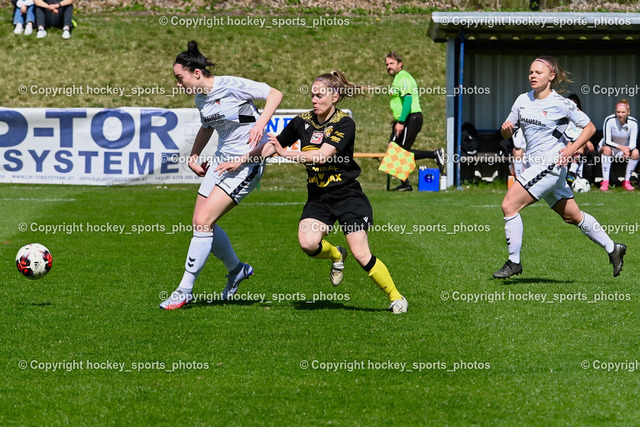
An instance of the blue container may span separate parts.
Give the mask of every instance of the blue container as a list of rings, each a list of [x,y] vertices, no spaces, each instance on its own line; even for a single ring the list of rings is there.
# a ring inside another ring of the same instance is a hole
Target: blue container
[[[439,169],[433,168],[432,169],[428,168],[421,167],[419,170],[419,180],[418,187],[419,191],[439,191],[440,185],[440,173]]]

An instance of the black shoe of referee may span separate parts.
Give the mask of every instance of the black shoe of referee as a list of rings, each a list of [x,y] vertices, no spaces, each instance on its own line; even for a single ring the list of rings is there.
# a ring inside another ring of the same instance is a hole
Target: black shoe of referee
[[[508,260],[501,269],[493,273],[493,278],[506,279],[514,275],[518,275],[522,273],[523,269],[521,263],[514,263],[510,260]]]
[[[619,243],[615,243],[613,252],[609,254],[610,263],[613,264],[613,276],[616,277],[620,274],[623,266],[623,258],[626,253],[626,249],[627,249],[626,245]]]
[[[413,191],[413,189],[411,185],[408,181],[403,181],[400,185],[392,189],[391,191]]]

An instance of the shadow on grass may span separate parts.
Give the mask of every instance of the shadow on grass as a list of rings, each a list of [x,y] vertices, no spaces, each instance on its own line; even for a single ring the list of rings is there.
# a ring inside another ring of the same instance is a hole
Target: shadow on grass
[[[376,309],[359,307],[346,305],[340,302],[324,301],[318,301],[314,302],[308,301],[295,301],[290,303],[297,310],[320,310],[324,309],[337,310],[347,310],[367,312],[383,312],[387,310],[383,308]],[[222,300],[201,300],[189,304],[183,307],[183,309],[190,309],[214,306],[232,305],[241,306],[249,306],[257,304],[264,304],[264,302],[259,300],[232,300],[228,301]],[[281,305],[286,305],[286,303]]]
[[[292,304],[296,310],[320,310],[324,309],[339,310],[350,310],[354,311],[375,312],[382,312],[387,310],[385,309],[378,309],[366,308],[351,306],[347,306],[340,302],[324,301],[309,302],[305,301],[296,301],[292,303]]]
[[[188,309],[193,308],[216,306],[232,305],[239,306],[249,306],[262,303],[260,300],[223,300],[215,299],[213,300],[202,300],[191,303],[184,307]]]
[[[38,303],[34,302],[19,302],[18,305],[22,306],[37,307],[41,307],[52,306],[52,303],[50,302],[42,302]]]
[[[512,279],[493,279],[493,281],[503,285],[533,284],[558,284],[562,283],[567,284],[571,284],[575,282],[572,280],[558,280],[546,278],[514,278]]]
[[[32,303],[29,305],[33,306],[42,307],[48,306],[50,306],[53,304],[50,302],[43,302],[41,303]]]

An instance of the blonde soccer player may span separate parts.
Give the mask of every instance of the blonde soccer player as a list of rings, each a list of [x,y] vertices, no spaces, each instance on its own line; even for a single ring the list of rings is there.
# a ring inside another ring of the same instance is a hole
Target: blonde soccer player
[[[226,285],[221,294],[222,299],[229,299],[236,293],[241,282],[253,274],[253,266],[240,261],[234,250],[226,233],[216,222],[231,210],[257,186],[264,171],[264,163],[247,163],[233,171],[221,172],[216,170],[217,165],[233,158],[245,155],[257,146],[265,144],[268,139],[264,129],[282,100],[282,93],[266,84],[238,77],[228,76],[214,76],[207,68],[215,66],[199,51],[196,41],[188,43],[188,49],[177,56],[173,66],[173,72],[179,86],[189,95],[195,95],[195,102],[201,116],[201,127],[195,138],[188,165],[196,175],[203,177],[196,200],[193,217],[194,229],[185,264],[185,271],[177,288],[168,299],[159,304],[162,309],[178,309],[191,302],[194,283],[201,271],[210,253],[222,261],[228,272]],[[201,164],[199,157],[215,130],[218,134],[218,146],[211,166],[206,171]],[[254,104],[253,100],[267,100],[261,114]]]
[[[253,155],[269,156],[276,153],[281,156],[306,165],[308,197],[298,227],[298,238],[301,249],[312,258],[331,261],[330,280],[334,286],[340,285],[344,276],[344,263],[347,257],[347,249],[330,244],[325,238],[337,221],[356,260],[374,282],[387,296],[390,302],[389,310],[395,314],[406,313],[409,303],[398,291],[385,264],[371,253],[366,232],[373,223],[373,214],[371,205],[357,180],[361,170],[353,158],[356,126],[353,120],[336,106],[343,98],[355,96],[363,88],[349,82],[339,70],[317,76],[311,87],[311,102],[314,109],[294,117],[278,136],[270,135],[269,143],[262,149],[254,150]],[[293,152],[284,149],[299,140],[301,152]],[[240,163],[222,164],[218,170],[234,170]]]
[[[599,145],[599,152],[602,157],[602,173],[603,181],[600,188],[603,192],[609,190],[610,168],[614,157],[619,158],[628,159],[624,180],[622,186],[625,190],[632,191],[635,189],[630,182],[631,175],[637,166],[640,154],[636,146],[638,134],[638,123],[636,119],[630,116],[630,105],[626,99],[622,99],[616,104],[615,113],[606,117],[603,126],[603,138]]]
[[[595,132],[595,127],[587,115],[578,109],[575,103],[558,94],[554,88],[558,87],[562,91],[569,80],[566,73],[560,66],[556,59],[548,56],[540,56],[533,61],[529,70],[530,91],[520,95],[513,104],[509,115],[501,127],[502,136],[509,139],[519,127],[523,130],[526,142],[527,168],[507,192],[502,203],[505,225],[505,233],[509,255],[508,259],[504,266],[492,275],[496,278],[505,279],[523,272],[520,256],[523,237],[523,224],[519,212],[524,208],[542,199],[569,224],[575,225],[594,242],[605,249],[613,266],[613,277],[620,275],[623,265],[623,258],[627,249],[625,245],[613,241],[594,217],[580,210],[566,181],[567,165],[577,150],[583,146]],[[562,136],[569,120],[583,130],[575,141],[564,144]]]

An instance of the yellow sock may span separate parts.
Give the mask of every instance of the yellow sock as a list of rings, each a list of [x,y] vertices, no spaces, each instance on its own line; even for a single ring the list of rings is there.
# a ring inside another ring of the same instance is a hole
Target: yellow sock
[[[381,260],[377,259],[374,265],[369,272],[369,276],[378,286],[383,292],[389,296],[391,302],[402,298],[401,294],[398,292],[385,264]]]
[[[318,259],[331,259],[333,263],[341,259],[341,254],[339,250],[334,246],[325,240],[321,240],[321,247],[320,251],[316,254],[311,257]]]

